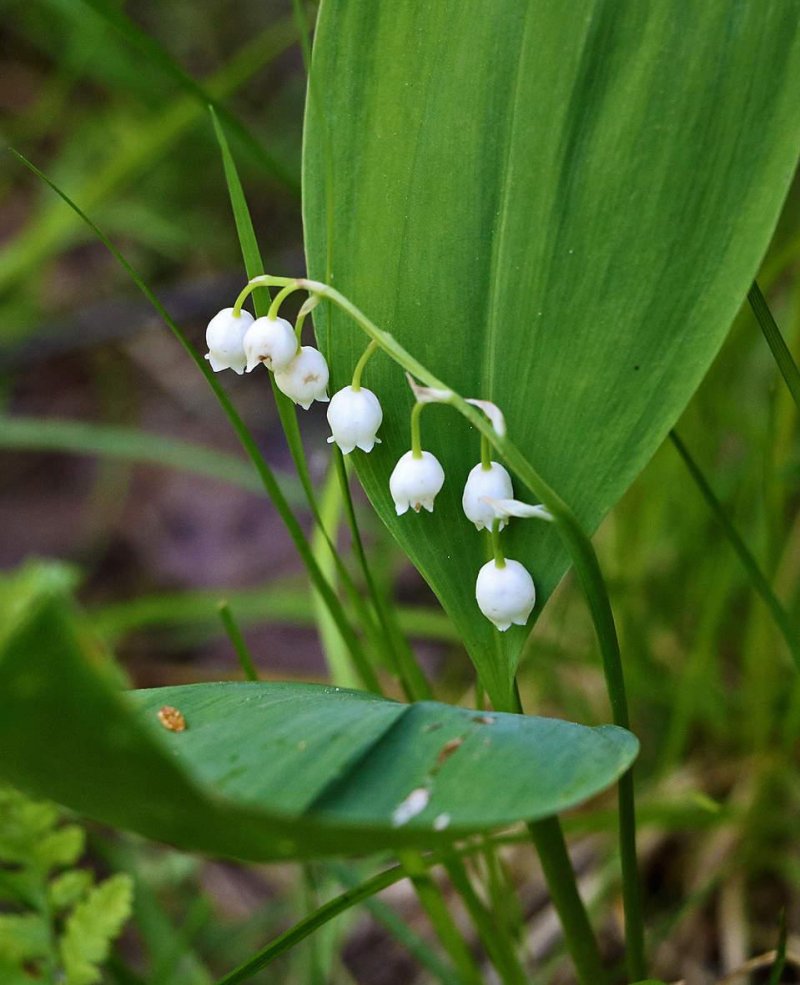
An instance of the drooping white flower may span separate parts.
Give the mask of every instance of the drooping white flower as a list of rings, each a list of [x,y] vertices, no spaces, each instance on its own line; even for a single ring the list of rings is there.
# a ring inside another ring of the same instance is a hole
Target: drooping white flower
[[[280,390],[303,408],[308,409],[313,401],[328,402],[327,387],[329,372],[324,356],[316,348],[309,346],[302,346],[298,353],[286,367],[275,372],[275,382]]]
[[[329,444],[335,441],[344,454],[348,454],[357,447],[369,453],[376,443],[381,443],[376,434],[382,422],[383,415],[380,403],[374,392],[364,387],[354,390],[350,385],[333,394],[327,412],[327,418],[333,434],[327,439]]]
[[[245,371],[246,359],[243,344],[244,336],[254,321],[253,316],[246,310],[242,309],[239,316],[234,315],[234,308],[226,308],[213,317],[206,330],[206,340],[209,351],[205,357],[215,372],[230,368],[240,375]]]
[[[259,363],[263,363],[270,370],[277,371],[287,367],[298,352],[298,342],[292,325],[283,318],[259,317],[251,324],[244,337],[243,346],[247,360],[246,369],[249,374]]]
[[[421,451],[421,457],[414,457],[413,451],[409,451],[399,459],[390,477],[390,491],[394,501],[397,515],[403,515],[411,506],[417,513],[423,507],[432,513],[435,497],[442,488],[445,476],[443,468],[435,456],[426,451]]]
[[[507,500],[513,497],[512,480],[507,470],[499,463],[492,461],[488,470],[480,463],[470,471],[463,491],[462,502],[463,509],[468,519],[473,522],[479,531],[485,527],[491,530],[493,522],[498,517],[491,505],[484,501],[487,497],[496,500]],[[502,530],[507,525],[507,519],[502,517],[498,529]]]
[[[482,613],[501,631],[506,631],[512,623],[518,625],[525,625],[534,607],[536,598],[535,586],[530,575],[521,563],[507,558],[501,568],[494,559],[481,568],[478,574],[475,593],[477,603]]]

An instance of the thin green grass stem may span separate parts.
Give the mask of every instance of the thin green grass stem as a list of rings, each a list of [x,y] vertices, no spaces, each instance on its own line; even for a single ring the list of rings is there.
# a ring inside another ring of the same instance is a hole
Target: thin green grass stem
[[[564,933],[567,948],[573,961],[579,982],[583,985],[604,985],[608,980],[585,908],[578,892],[574,874],[559,821],[556,817],[529,823],[528,829],[537,851],[554,906],[559,916]]]
[[[265,490],[282,519],[314,585],[320,593],[353,655],[367,689],[380,693],[377,679],[360,641],[352,627],[340,602],[317,565],[304,532],[285,497],[270,467],[261,453],[252,435],[204,359],[198,353],[155,295],[112,242],[86,214],[42,172],[22,155],[12,150],[15,156],[33,173],[43,181],[82,219],[115,258],[164,322],[206,379],[244,449],[256,468]]]
[[[218,606],[218,610],[222,623],[235,652],[246,679],[250,681],[259,681],[259,675],[249,649],[242,633],[233,615],[228,601],[221,601]]]
[[[465,865],[461,859],[455,856],[444,863],[450,879],[463,902],[477,931],[488,956],[500,975],[504,985],[528,985],[528,978],[520,961],[505,924],[497,920],[481,901],[470,881]]]
[[[377,922],[384,926],[400,945],[407,951],[442,985],[460,985],[459,978],[455,972],[423,937],[408,925],[392,906],[379,899],[370,897],[363,901],[363,906]],[[351,889],[359,885],[359,879],[350,867],[342,864],[332,863],[328,867],[345,889]]]
[[[780,915],[779,936],[774,960],[767,985],[779,985],[783,979],[783,975],[787,960],[787,930],[788,932],[785,910],[782,910]]]
[[[296,924],[235,969],[217,981],[215,985],[237,985],[248,980],[335,917],[370,897],[407,877],[405,869],[398,865],[383,872],[342,893]]]
[[[321,282],[300,278],[297,283],[320,297],[331,301],[354,320],[399,365],[428,387],[451,392],[449,403],[476,429],[503,458],[520,480],[551,514],[569,552],[588,605],[598,640],[606,684],[615,724],[629,729],[629,717],[621,657],[614,619],[606,587],[592,543],[569,507],[539,474],[511,440],[497,433],[485,416],[439,379],[403,348],[391,334],[382,330],[341,293]],[[644,929],[635,841],[635,820],[632,773],[628,771],[619,784],[620,846],[628,971],[633,981],[646,977],[644,950]],[[291,278],[262,275],[253,279],[260,284],[282,286],[292,282]],[[489,695],[498,709],[508,703],[508,695]]]
[[[483,985],[484,979],[476,962],[453,919],[438,887],[434,881],[422,856],[412,851],[406,851],[399,854],[401,863],[414,884],[420,902],[437,934],[438,938],[457,970],[464,985]]]
[[[171,469],[185,471],[236,486],[247,491],[261,493],[264,488],[250,461],[213,448],[142,431],[136,428],[65,419],[20,416],[8,417],[0,415],[0,447],[23,450],[45,450],[62,453],[93,456],[154,464]],[[291,474],[275,472],[287,501],[297,506],[304,498],[299,483]]]
[[[527,824],[528,830],[538,855],[549,891],[563,930],[567,949],[573,962],[580,985],[605,985],[607,978],[595,936],[585,907],[579,893],[573,868],[569,856],[560,822],[557,816]],[[498,709],[524,715],[516,679],[514,685],[514,696],[510,707]],[[643,976],[631,973],[632,981]]]
[[[331,460],[322,491],[320,509],[322,526],[316,526],[312,540],[312,550],[319,566],[335,590],[337,566],[331,544],[337,542],[342,508],[342,497],[335,464]],[[359,687],[359,676],[343,639],[320,597],[315,592],[312,597],[318,631],[331,682],[341,687],[354,688]]]
[[[737,531],[724,508],[689,451],[675,430],[670,432],[671,440],[703,498],[722,528],[730,544],[739,558],[753,586],[767,607],[786,644],[796,669],[800,670],[800,640],[797,629],[794,625],[787,611],[777,597],[754,556]]]
[[[339,448],[335,447],[333,454],[345,509],[351,534],[353,548],[382,631],[386,642],[386,651],[391,655],[393,668],[409,701],[432,699],[432,691],[402,631],[398,625],[391,607],[387,604],[373,576],[367,557],[357,519],[344,458]]]
[[[800,409],[800,371],[786,343],[772,314],[765,298],[755,280],[748,293],[748,300],[761,330],[796,406]]]
[[[347,568],[329,537],[321,517],[302,442],[295,405],[277,387],[273,374],[270,374],[270,381],[279,416],[294,465],[317,527],[328,540],[334,562],[351,606],[376,653],[385,652],[385,643]],[[222,127],[212,109],[211,115],[222,157],[226,182],[246,270],[251,281],[240,294],[236,303],[240,304],[253,289],[252,280],[254,273],[261,269],[262,261],[252,221],[236,167]],[[266,314],[263,298],[259,291],[253,297],[255,313],[259,316]],[[295,280],[285,279],[275,286],[293,290],[302,289]],[[353,654],[362,676],[367,669],[359,655]],[[312,310],[314,303],[305,302],[301,310]],[[370,672],[366,680],[374,680],[374,672]]]

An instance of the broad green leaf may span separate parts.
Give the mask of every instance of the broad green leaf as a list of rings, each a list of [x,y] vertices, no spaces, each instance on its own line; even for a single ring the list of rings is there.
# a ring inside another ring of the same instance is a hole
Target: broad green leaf
[[[310,277],[329,280],[440,378],[463,395],[495,400],[505,411],[510,437],[591,532],[655,451],[704,375],[750,285],[768,241],[794,168],[800,136],[798,0],[768,0],[755,4],[579,1],[556,5],[545,0],[376,4],[368,0],[325,0],[318,23],[308,104],[304,168],[304,212]],[[499,638],[474,605],[474,581],[487,547],[461,513],[460,498],[467,471],[479,460],[479,440],[449,408],[433,406],[422,415],[423,445],[441,459],[448,477],[433,514],[395,516],[388,490],[389,471],[409,445],[410,396],[401,371],[384,356],[375,357],[364,378],[384,402],[383,444],[368,456],[355,451],[356,468],[376,509],[431,585],[458,627],[490,694],[505,706],[526,630],[513,628]],[[508,555],[528,565],[538,586],[537,614],[568,566],[556,529],[535,521],[517,521],[503,537]],[[324,305],[314,314],[320,342],[331,363],[333,390],[346,385],[366,339],[344,316]]]
[[[553,719],[481,713],[431,702],[405,705],[370,694],[315,685],[247,683],[193,685],[125,693],[116,689],[115,678],[67,600],[48,584],[18,610],[0,653],[0,778],[64,804],[91,817],[190,849],[254,860],[375,851],[389,847],[442,845],[469,833],[551,815],[570,808],[613,783],[634,759],[639,744],[629,732],[612,726],[589,728]],[[186,730],[171,732],[160,723],[159,710],[170,705],[184,715]],[[409,794],[428,802],[402,823]]]

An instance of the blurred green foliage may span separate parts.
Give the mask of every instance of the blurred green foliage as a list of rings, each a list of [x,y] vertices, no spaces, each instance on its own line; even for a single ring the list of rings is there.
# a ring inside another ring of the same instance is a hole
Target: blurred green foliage
[[[741,905],[736,929],[750,950],[773,947],[779,909],[800,894],[800,770],[796,753],[800,732],[800,688],[779,632],[671,444],[666,443],[603,525],[596,541],[620,630],[634,730],[641,739],[640,819],[646,856],[652,946],[668,938],[690,941],[684,950],[714,966],[716,942],[731,930],[719,902],[722,886],[731,885]],[[119,241],[158,291],[227,270],[241,280],[241,264],[217,149],[204,103],[89,4],[70,0],[3,0],[4,43],[0,95],[3,137],[42,166]],[[215,1],[177,2],[128,4],[123,14],[168,52],[173,61],[222,101],[253,139],[230,134],[268,266],[299,267],[301,252],[298,184],[304,78],[289,4]],[[800,608],[800,452],[797,413],[749,309],[742,309],[719,356],[676,428],[795,622]],[[112,963],[109,976],[121,985],[141,981],[204,985],[273,935],[305,906],[303,881],[288,874],[255,898],[250,917],[220,918],[219,892],[203,883],[197,862],[95,831],[92,848],[116,870],[135,870],[135,926],[148,960],[146,979]],[[80,224],[45,188],[5,155],[0,180],[3,213],[0,258],[0,350],[11,360],[22,340],[41,337],[96,301],[129,295],[129,286]],[[579,592],[569,578],[557,591],[524,652],[520,682],[526,707],[592,724],[608,716],[591,629]],[[123,579],[90,596],[100,629],[121,640],[139,626],[138,644],[168,661],[220,632],[212,605],[227,590],[165,594],[150,583],[151,597],[137,600]],[[800,351],[800,189],[794,185],[759,279],[795,359]],[[469,669],[447,621],[414,598],[402,611],[403,626],[412,636],[444,644],[437,696],[456,701],[469,692]],[[278,608],[285,622],[310,623],[313,603],[291,575],[259,609],[260,587],[233,596],[245,622],[267,621]],[[117,384],[113,371],[130,358],[98,328],[96,345],[91,337],[62,340],[68,350],[81,343],[90,387]],[[3,410],[14,413],[31,377],[48,366],[29,350],[3,377]],[[364,516],[384,584],[397,584],[404,562],[368,514]],[[614,831],[613,813],[600,810],[567,819],[575,833]],[[346,923],[326,949],[332,982],[351,980],[341,958]],[[282,982],[309,982],[308,951],[281,965]],[[605,897],[616,892],[611,849],[603,848]],[[69,558],[90,576],[101,559],[90,549]],[[665,953],[663,978],[681,975],[680,955]],[[172,636],[150,636],[140,628],[148,624],[174,627]],[[124,498],[130,474],[118,473],[112,496]],[[135,373],[125,373],[126,387],[146,389]],[[278,165],[278,174],[253,147],[253,141]],[[789,931],[797,932],[797,913],[789,909]],[[111,349],[117,363],[93,358]],[[325,872],[325,892],[340,884]],[[139,427],[135,408],[125,427]]]

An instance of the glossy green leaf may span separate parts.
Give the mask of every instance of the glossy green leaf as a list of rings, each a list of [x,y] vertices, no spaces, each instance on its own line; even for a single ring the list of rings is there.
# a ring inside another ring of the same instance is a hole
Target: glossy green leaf
[[[794,168],[800,138],[798,0],[766,0],[757,4],[581,1],[559,5],[544,0],[376,4],[368,0],[325,0],[318,23],[308,109],[304,169],[305,224],[310,277],[328,279],[433,372],[463,395],[493,399],[505,410],[510,436],[545,480],[568,502],[587,530],[593,530],[660,444],[704,375],[749,287],[769,239]],[[357,470],[374,505],[458,624],[478,671],[495,700],[505,701],[526,630],[513,628],[499,640],[474,605],[474,581],[487,547],[461,514],[460,497],[467,470],[479,460],[479,442],[449,408],[433,406],[423,414],[423,445],[441,459],[448,477],[433,514],[394,516],[386,482],[394,463],[409,446],[409,395],[402,373],[382,354],[369,365],[364,383],[378,392],[384,405],[383,445],[368,456],[354,452]],[[556,529],[534,521],[515,521],[505,538],[508,555],[529,565],[539,589],[539,611],[568,566]],[[346,384],[366,339],[341,313],[323,305],[315,315],[320,342],[331,362],[333,389]]]
[[[29,575],[26,596],[7,603],[2,614],[9,625],[0,654],[0,778],[93,818],[189,849],[253,860],[373,851],[402,846],[436,846],[470,833],[555,814],[579,803],[614,782],[634,759],[639,744],[629,732],[612,726],[590,728],[553,719],[481,713],[431,702],[405,705],[370,694],[315,685],[249,683],[203,684],[120,693],[112,666],[91,639],[57,585],[46,579],[33,593]],[[414,790],[429,792],[427,805],[404,822],[400,808]],[[187,729],[173,732],[160,723],[159,710],[170,705],[183,715]]]

